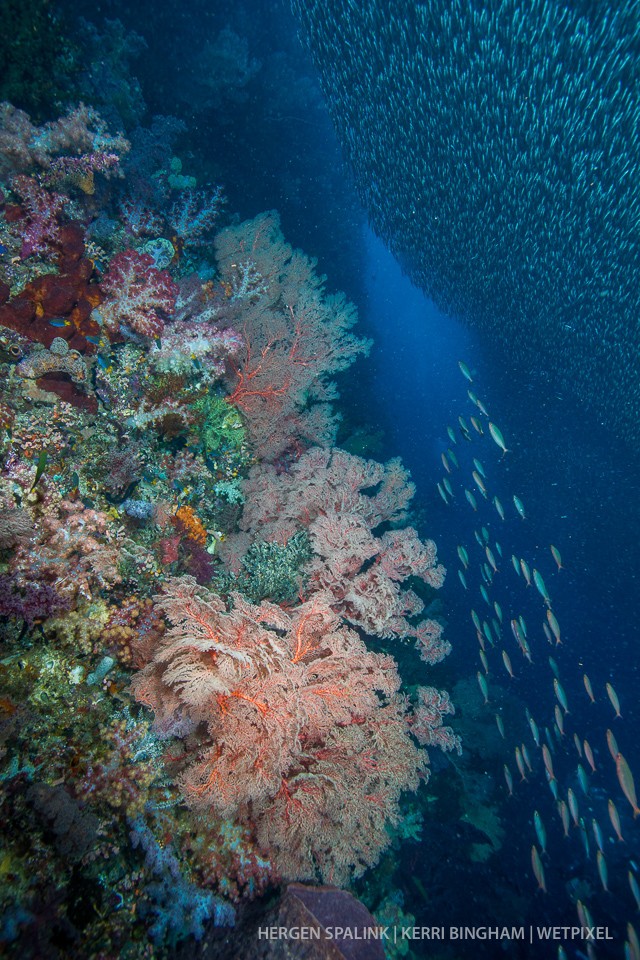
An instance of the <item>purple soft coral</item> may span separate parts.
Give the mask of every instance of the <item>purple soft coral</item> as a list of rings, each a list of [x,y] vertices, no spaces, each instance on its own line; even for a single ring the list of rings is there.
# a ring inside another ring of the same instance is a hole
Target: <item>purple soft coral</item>
[[[62,195],[45,190],[34,178],[21,175],[11,180],[11,188],[20,198],[25,215],[26,225],[21,225],[22,245],[20,254],[23,259],[36,254],[48,254],[59,240],[60,236],[58,218],[67,200]]]
[[[24,582],[20,583],[15,576],[3,574],[0,578],[0,617],[21,620],[30,625],[39,620],[43,620],[55,615],[68,608],[69,603],[58,595],[51,585],[44,583]]]

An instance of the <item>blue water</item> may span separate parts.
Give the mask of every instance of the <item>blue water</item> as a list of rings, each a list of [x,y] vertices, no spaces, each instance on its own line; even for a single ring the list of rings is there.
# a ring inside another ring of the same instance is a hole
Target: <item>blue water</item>
[[[443,884],[447,891],[418,914],[421,923],[445,916],[448,923],[483,923],[492,909],[497,922],[512,923],[519,910],[498,894],[506,877],[527,897],[527,923],[576,923],[566,886],[579,883],[597,923],[612,925],[618,947],[630,899],[626,875],[630,859],[640,854],[640,842],[603,735],[609,726],[632,767],[640,762],[635,728],[638,721],[637,698],[638,545],[640,534],[637,461],[604,428],[572,403],[562,384],[552,383],[544,369],[517,369],[453,319],[442,315],[407,279],[380,243],[368,233],[365,239],[368,259],[366,317],[375,331],[376,347],[371,360],[375,370],[371,401],[388,434],[388,451],[399,451],[417,483],[418,516],[450,571],[442,593],[453,652],[443,668],[450,684],[481,669],[470,609],[493,617],[479,594],[478,562],[486,560],[472,534],[486,524],[499,568],[489,595],[504,609],[504,644],[514,665],[515,679],[510,681],[497,652],[489,650],[491,704],[480,714],[483,731],[498,710],[508,730],[501,757],[484,757],[471,729],[461,766],[491,776],[491,801],[497,803],[506,833],[505,845],[489,867],[494,898],[487,896],[487,871],[482,865],[464,870],[466,889],[462,900],[449,888],[459,869],[449,857],[423,871],[433,885]],[[577,828],[565,839],[539,756],[527,784],[520,784],[512,750],[524,741],[533,757],[536,753],[524,712],[527,706],[540,727],[552,726],[556,700],[548,657],[554,657],[569,704],[562,744],[555,744],[554,763],[560,783],[576,794],[591,848],[588,859]],[[542,633],[546,605],[533,585],[528,589],[512,568],[511,553],[542,572],[562,634],[562,646],[550,647]],[[537,841],[532,821],[534,808],[539,811],[549,833],[545,873],[552,899],[534,895],[529,852]],[[456,452],[465,481],[457,481],[455,502],[445,506],[435,487],[445,474],[440,455],[449,448]],[[466,395],[469,387],[480,397],[503,433],[511,452],[504,457],[486,434],[486,423]],[[497,493],[508,517],[502,522],[490,501],[485,502],[471,480],[473,455],[486,467],[490,497]],[[610,895],[600,890],[592,822],[594,816],[605,833]],[[534,661],[530,666],[519,654],[508,624],[510,617],[524,615]],[[621,813],[626,845],[615,843],[607,812],[607,798],[612,797]],[[475,413],[485,429],[482,439],[471,428],[472,444],[463,441],[456,420]],[[585,757],[579,759],[573,740],[574,731],[592,745],[598,772],[592,775]],[[472,558],[465,592],[458,578],[457,544],[465,544]],[[604,687],[609,680],[621,699],[623,719],[616,719]],[[509,763],[517,785],[514,797],[508,799],[501,763]],[[575,773],[579,761],[588,772],[589,795],[584,797]],[[464,484],[475,493],[479,513],[473,513],[462,492]],[[590,704],[581,678],[588,673],[598,702]],[[548,546],[553,543],[560,550],[564,569],[558,572]],[[515,492],[525,505],[526,520],[520,519],[511,500]],[[463,358],[474,374],[469,386],[457,366]],[[453,446],[446,433],[447,424],[454,426],[459,442]],[[598,955],[609,955],[612,944],[599,944]],[[504,549],[501,561],[494,547],[496,538]],[[458,704],[464,718],[470,705]],[[423,854],[431,856],[428,835]]]

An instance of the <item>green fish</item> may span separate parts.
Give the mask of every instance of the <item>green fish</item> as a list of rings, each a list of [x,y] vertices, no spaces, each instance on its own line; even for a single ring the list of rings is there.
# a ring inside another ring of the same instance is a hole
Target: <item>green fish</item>
[[[549,608],[551,605],[551,601],[541,574],[534,567],[532,575],[534,584],[543,598]]]
[[[475,498],[471,492],[467,489],[465,489],[465,496],[468,502],[474,511],[477,511],[477,503]]]
[[[521,518],[525,521],[526,517],[524,506],[521,500],[515,494],[513,497],[513,501],[517,511]]]
[[[468,382],[473,383],[473,378],[469,369],[467,365],[464,361],[458,361],[458,365],[461,372]]]
[[[489,431],[492,438],[497,445],[502,451],[503,456],[509,451],[506,446],[503,436],[500,430],[493,422],[489,422]]]
[[[565,692],[560,682],[557,678],[554,678],[553,685],[555,694],[558,701],[567,714],[569,712],[568,707],[568,703]]]
[[[47,454],[46,450],[41,450],[39,455],[35,477],[31,490],[32,491],[34,490],[45,471],[47,466]]]

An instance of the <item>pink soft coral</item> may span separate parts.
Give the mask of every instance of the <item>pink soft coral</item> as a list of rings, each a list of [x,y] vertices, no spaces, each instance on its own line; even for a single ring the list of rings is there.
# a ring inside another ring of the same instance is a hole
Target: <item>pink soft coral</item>
[[[108,273],[100,285],[107,298],[96,312],[96,319],[100,320],[108,332],[115,333],[132,333],[149,338],[159,338],[163,332],[165,316],[170,315],[174,308],[179,289],[167,272],[156,269],[152,256],[129,249],[119,254],[111,260]]]

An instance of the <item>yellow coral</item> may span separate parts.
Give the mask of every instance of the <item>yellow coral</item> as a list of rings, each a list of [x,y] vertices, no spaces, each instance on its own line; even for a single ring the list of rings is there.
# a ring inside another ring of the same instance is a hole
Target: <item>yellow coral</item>
[[[177,509],[175,516],[183,530],[189,539],[202,546],[206,544],[207,536],[206,531],[202,523],[191,507],[187,505],[183,505]]]
[[[104,626],[109,618],[109,610],[103,600],[99,599],[93,602],[81,606],[58,617],[50,618],[43,624],[43,629],[48,639],[55,638],[58,644],[77,653],[87,654],[93,652],[95,643],[98,639]]]

